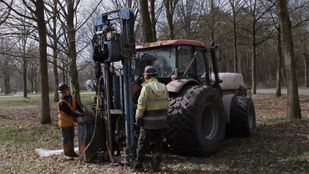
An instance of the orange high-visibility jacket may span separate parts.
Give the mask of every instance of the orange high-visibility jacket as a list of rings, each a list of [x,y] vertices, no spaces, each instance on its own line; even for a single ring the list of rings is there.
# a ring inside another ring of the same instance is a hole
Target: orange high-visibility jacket
[[[65,104],[70,108],[72,112],[75,112],[76,110],[76,99],[74,95],[72,95],[72,103],[71,105],[68,101],[61,99],[57,104],[58,120],[59,127],[63,128],[64,127],[69,127],[74,125],[74,121],[75,123],[77,119],[70,115],[68,115],[64,112],[60,110],[60,106],[61,104]]]

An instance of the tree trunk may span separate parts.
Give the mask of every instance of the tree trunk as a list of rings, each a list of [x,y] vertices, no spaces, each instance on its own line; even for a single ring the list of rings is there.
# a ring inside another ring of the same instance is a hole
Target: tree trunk
[[[74,8],[74,0],[68,0],[67,3],[67,12],[68,10],[67,17],[68,41],[69,43],[68,53],[69,63],[69,73],[72,90],[73,93],[76,97],[78,103],[80,103],[80,90],[78,78],[78,74],[76,62],[77,53],[76,52],[76,43],[75,38],[76,32],[74,26],[74,17],[75,13]]]
[[[52,35],[53,45],[53,65],[54,83],[55,87],[54,96],[54,102],[58,102],[59,98],[58,89],[59,80],[58,65],[58,49],[57,45],[58,41],[57,30],[57,19],[58,11],[57,6],[58,0],[54,0],[53,13],[52,21],[53,23]]]
[[[54,91],[55,89],[54,94],[54,102],[58,102],[59,100],[58,88],[59,82],[59,77],[57,63],[58,65],[57,56],[58,52],[57,44],[56,43],[56,48],[54,44],[53,51],[53,66],[54,82],[55,87]]]
[[[237,28],[236,19],[236,15],[234,11],[233,13],[233,31],[234,47],[234,72],[237,72],[235,73],[239,72],[238,66],[238,62],[237,47]]]
[[[309,87],[309,68],[308,70],[309,66],[309,56],[307,52],[305,53],[304,54],[304,83],[305,87]]]
[[[174,39],[175,38],[174,33],[174,26],[173,19],[173,15],[172,15],[168,13],[167,14],[166,18],[167,16],[168,28],[169,29],[168,34],[170,39]]]
[[[163,2],[164,4],[166,15],[167,22],[168,26],[168,35],[170,39],[174,39],[175,38],[174,33],[174,23],[173,18],[176,4],[178,3],[178,0],[172,1],[168,0],[164,0]]]
[[[148,1],[146,0],[140,0],[140,13],[142,21],[142,29],[144,37],[144,42],[152,42],[154,37],[153,36],[151,21],[148,8]]]
[[[288,12],[287,4],[286,0],[277,0],[277,3],[276,3],[278,11],[279,21],[281,28],[282,49],[284,58],[285,59],[285,63],[287,75],[287,107],[288,107],[287,111],[287,115],[289,119],[300,119],[301,117],[301,112],[298,93],[297,74],[296,76],[295,62],[294,51],[292,35],[291,30],[291,23],[290,18]]]
[[[26,50],[27,38],[26,33],[23,33],[22,38],[22,62],[23,72],[22,70],[23,78],[23,97],[26,98],[27,98],[27,65]],[[24,27],[24,32],[26,32],[26,28],[25,27],[26,27],[24,24],[23,28]]]
[[[31,86],[32,90],[31,92],[35,93],[39,90],[37,88],[38,76],[36,67],[32,67],[31,72],[31,78],[30,76],[31,82]],[[34,66],[36,65],[31,65]]]
[[[211,24],[210,28],[211,32],[210,37],[211,41],[214,41],[215,39],[215,33],[214,29],[215,21],[214,17],[215,19],[214,8],[214,0],[210,0],[211,10],[210,8],[211,22],[210,26]]]
[[[252,33],[252,59],[251,66],[252,70],[251,75],[252,87],[251,91],[252,89],[252,94],[256,94],[256,87],[257,83],[256,85],[257,80],[256,77],[257,77],[256,70],[256,36],[255,23],[253,23],[252,30],[253,28]]]
[[[31,82],[31,92],[33,93],[35,91],[34,80],[32,78],[30,84]]]
[[[27,98],[27,61],[25,57],[24,56],[23,61],[23,97],[26,98]],[[25,56],[25,53],[23,53],[24,55]]]
[[[8,77],[4,77],[4,94],[6,95],[10,94],[11,91],[10,86],[10,78]]]
[[[50,112],[49,105],[49,94],[48,79],[48,75],[47,54],[47,50],[46,29],[46,24],[44,16],[44,10],[45,8],[44,1],[38,0],[35,1],[36,9],[36,14],[38,30],[39,38],[39,44],[40,60],[40,64],[41,84],[41,108],[40,112],[41,118],[41,123],[44,124],[50,124],[51,122]]]
[[[34,84],[34,89],[35,93],[37,93],[39,89],[38,88],[38,77],[37,73],[35,73]]]
[[[62,57],[61,60],[62,64],[61,77],[61,79],[62,77],[61,82],[67,83],[68,81],[68,68],[66,63],[65,62],[64,57]]]
[[[156,41],[156,29],[155,25],[156,26],[155,11],[155,0],[150,0],[150,13],[151,25],[152,31],[153,41]]]
[[[276,96],[278,97],[282,95],[281,93],[281,89],[282,73],[281,75],[282,69],[282,61],[283,57],[282,56],[281,39],[281,32],[279,27],[277,37],[277,46],[278,58],[276,74]]]
[[[65,67],[63,67],[62,76],[62,82],[66,83],[68,81],[66,77],[67,77],[66,74],[67,74],[65,70]]]

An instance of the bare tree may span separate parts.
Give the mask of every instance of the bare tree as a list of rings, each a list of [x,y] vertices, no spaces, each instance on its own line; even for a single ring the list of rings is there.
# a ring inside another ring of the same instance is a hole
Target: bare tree
[[[150,14],[151,27],[152,31],[152,38],[153,36],[152,40],[155,41],[156,41],[156,22],[155,7],[156,9],[155,4],[156,0],[150,0],[149,6],[150,8],[149,12]]]
[[[213,41],[215,40],[215,4],[214,0],[209,0],[210,6],[210,40]]]
[[[59,84],[58,61],[59,47],[58,49],[59,38],[63,35],[59,32],[61,31],[61,27],[57,26],[61,23],[58,22],[59,10],[58,0],[52,0],[47,3],[46,2],[47,10],[47,16],[51,18],[51,22],[48,23],[48,30],[47,34],[50,41],[50,46],[52,50],[52,62],[53,66],[54,84],[54,102],[58,102],[59,98],[58,90],[57,89]]]
[[[49,103],[49,92],[48,81],[47,50],[46,29],[45,12],[44,14],[45,9],[45,5],[43,1],[39,0],[22,1],[23,4],[30,13],[31,11],[31,15],[25,15],[19,11],[20,9],[4,0],[0,0],[1,4],[2,3],[13,12],[14,12],[14,15],[21,17],[27,18],[27,19],[35,21],[37,25],[36,26],[38,31],[39,41],[40,64],[41,84],[41,106],[40,104],[41,110],[40,108],[41,122],[43,124],[50,124],[51,122]]]
[[[44,2],[40,0],[36,0],[35,2],[34,0],[35,8],[34,15],[35,13],[38,29],[39,40],[40,64],[41,84],[41,118],[41,123],[44,124],[48,123],[49,125],[51,122],[51,120],[49,106],[49,97],[48,76],[47,55],[47,51],[46,28],[45,15],[44,10],[45,12],[45,7]]]
[[[174,14],[176,7],[177,4],[179,0],[172,0],[174,1],[168,0],[163,0],[164,5],[165,9],[166,16],[168,27],[168,31],[169,29],[168,34],[170,39],[174,39],[175,38],[174,27]]]
[[[260,0],[244,0],[245,4],[244,9],[247,14],[250,15],[251,19],[251,32],[250,30],[251,37],[250,37],[252,53],[251,58],[251,77],[252,93],[256,95],[257,77],[257,65],[256,61],[257,55],[257,46],[263,42],[271,35],[267,33],[267,36],[262,38],[257,38],[258,31],[262,29],[264,27],[258,26],[259,22],[263,19],[264,15],[273,8],[273,4],[266,4],[264,1]]]
[[[139,7],[138,8],[139,4],[138,1],[140,0],[110,0],[108,1],[107,1],[105,6],[102,6],[105,11],[110,11],[121,8],[122,7],[127,7],[133,10],[133,11],[135,15],[135,17],[137,16]]]
[[[308,29],[309,23],[309,12],[308,14],[309,6],[309,2],[304,0],[300,0],[298,1],[290,2],[289,9],[290,13],[289,13],[292,23],[292,29],[293,37],[295,38],[296,42],[296,43],[295,47],[298,48],[298,53],[299,51],[303,58],[304,76],[304,85],[305,87],[309,87],[309,83],[308,72],[309,64],[308,43],[308,39],[309,33]]]
[[[201,32],[198,27],[201,23],[202,19],[202,15],[198,15],[204,8],[205,1],[195,1],[183,0],[179,0],[176,7],[175,13],[177,24],[177,30],[175,30],[175,36],[177,33],[177,37],[182,38],[191,39],[195,39],[197,34]]]
[[[269,11],[269,16],[270,14],[273,24],[273,29],[274,37],[276,41],[277,47],[277,54],[278,54],[276,72],[276,96],[279,97],[282,95],[281,90],[282,77],[283,67],[282,68],[283,61],[282,48],[281,37],[281,33],[280,26],[278,22],[277,16],[275,16],[277,12],[273,11],[276,9]]]
[[[6,22],[6,21],[9,17],[11,12],[11,8],[6,8],[6,6],[0,6],[0,12],[1,10],[0,17],[0,25],[1,25]],[[12,1],[8,4],[12,5],[13,1]]]
[[[28,36],[26,33],[22,34],[21,43],[22,50],[21,48],[22,54],[21,53],[22,61],[22,67],[23,71],[22,69],[23,83],[23,97],[26,98],[27,98],[27,76],[28,62],[26,56],[27,53],[25,52],[27,51],[26,48],[28,37]],[[24,30],[22,31],[26,31],[26,28],[24,24],[23,28]]]
[[[34,58],[29,60],[28,63],[28,75],[27,75],[31,85],[31,90],[34,94],[35,93],[38,91],[38,84],[37,86],[39,79],[39,58],[38,60],[39,55],[37,55],[37,49],[32,49],[31,52],[33,52],[33,56]]]
[[[23,97],[26,98],[27,98],[27,94],[28,90],[27,81],[28,61],[27,52],[27,45],[29,45],[29,37],[31,32],[32,32],[31,26],[28,25],[29,21],[24,17],[22,17],[16,21],[17,22],[11,25],[15,27],[17,27],[15,28],[21,32],[21,33],[18,39],[19,40],[17,46],[20,51],[19,50],[20,54],[18,57],[21,59],[22,74],[23,80]],[[25,13],[27,13],[26,9],[24,9],[24,15],[28,15]]]
[[[234,72],[240,72],[239,70],[238,52],[237,48],[238,44],[237,41],[238,37],[237,36],[237,17],[240,12],[243,5],[241,0],[229,0],[230,8],[231,6],[232,15],[233,33],[233,45],[234,63]]]
[[[278,12],[280,27],[281,25],[281,31],[282,47],[283,55],[285,59],[285,63],[287,75],[287,93],[288,91],[287,97],[288,97],[287,101],[288,109],[287,114],[288,118],[293,119],[300,119],[301,117],[301,112],[298,93],[297,77],[296,73],[295,64],[295,59],[293,41],[291,29],[291,23],[287,6],[287,4],[286,0],[276,0],[276,4]]]
[[[146,0],[140,0],[139,3],[140,3],[140,7],[139,9],[142,22],[142,27],[144,38],[144,42],[150,42],[154,41],[154,35],[152,27],[150,15],[149,10],[148,1]]]
[[[95,12],[95,11],[99,6],[102,2],[102,0],[97,1],[95,7],[91,10],[90,14],[86,16],[84,20],[80,22],[77,18],[78,8],[79,6],[80,8],[80,1],[76,0],[70,0],[63,2],[58,0],[58,3],[60,7],[59,16],[58,21],[59,19],[64,30],[62,43],[60,39],[58,43],[64,51],[64,52],[67,56],[68,60],[68,67],[69,81],[70,81],[73,94],[75,94],[76,97],[78,102],[80,102],[80,89],[78,76],[77,61],[77,56],[80,51],[86,48],[86,46],[90,44],[90,40],[86,45],[85,47],[78,51],[77,52],[76,43],[76,34],[89,20]]]
[[[281,91],[282,75],[282,64],[283,60],[282,49],[281,34],[281,30],[279,24],[277,28],[276,27],[277,32],[276,36],[277,42],[277,48],[278,58],[276,74],[276,95],[277,97],[281,96]]]
[[[304,65],[304,85],[305,87],[309,87],[309,57],[307,45],[307,37],[304,37],[305,40],[303,44],[303,49]]]
[[[80,96],[79,91],[80,93],[80,88],[78,80],[78,75],[76,61],[77,54],[76,49],[76,43],[75,39],[76,33],[74,22],[75,11],[75,7],[74,4],[75,0],[68,0],[67,3],[67,27],[68,43],[68,47],[69,69],[69,73],[72,86],[73,94],[75,94],[79,102],[80,100]]]
[[[5,54],[6,50],[8,49],[7,46],[9,44],[7,40],[3,39],[1,39],[1,52],[0,56],[1,56],[0,62],[1,72],[3,80],[4,88],[4,94],[6,95],[10,94],[11,90],[11,86],[10,82],[12,70],[11,65],[11,59],[10,55]]]

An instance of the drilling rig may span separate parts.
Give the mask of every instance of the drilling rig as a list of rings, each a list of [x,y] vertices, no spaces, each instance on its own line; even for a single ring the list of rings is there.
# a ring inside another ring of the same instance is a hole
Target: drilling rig
[[[120,156],[120,144],[125,144],[125,151],[126,159],[133,155],[134,147],[134,125],[133,106],[129,91],[132,80],[132,74],[131,67],[132,57],[135,52],[134,23],[134,14],[129,8],[122,8],[121,9],[102,14],[96,18],[95,22],[93,43],[93,59],[96,69],[96,93],[94,105],[88,109],[92,110],[95,116],[94,120],[83,123],[79,125],[79,137],[80,150],[86,157],[86,161],[90,161],[101,151],[106,151],[110,161],[114,162],[115,151],[117,151],[117,156]]]
[[[143,70],[147,65],[152,65],[157,69],[159,81],[165,84],[169,92],[169,98],[168,127],[165,134],[165,143],[168,150],[179,155],[188,156],[206,156],[215,153],[219,148],[225,135],[252,136],[256,133],[256,122],[254,105],[251,99],[247,94],[248,88],[245,84],[241,74],[233,73],[219,73],[217,62],[219,51],[219,46],[213,43],[207,45],[199,41],[187,40],[166,40],[142,44],[135,47],[134,30],[134,13],[126,7],[121,9],[105,13],[97,17],[95,21],[95,32],[93,40],[93,58],[96,69],[96,93],[93,104],[88,108],[94,117],[78,124],[80,151],[88,162],[104,157],[113,163],[122,163],[131,165],[135,155],[136,142],[138,129],[135,125],[134,110],[141,86]]]

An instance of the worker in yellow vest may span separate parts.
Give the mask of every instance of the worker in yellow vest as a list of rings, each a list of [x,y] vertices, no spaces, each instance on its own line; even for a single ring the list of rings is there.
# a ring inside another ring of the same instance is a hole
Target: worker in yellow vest
[[[139,97],[136,112],[136,120],[137,124],[140,128],[140,132],[138,141],[137,154],[137,159],[134,168],[135,171],[139,171],[143,169],[143,162],[145,153],[149,151],[150,145],[152,142],[154,145],[154,149],[152,149],[152,157],[151,164],[154,171],[157,172],[160,170],[162,147],[163,132],[167,125],[168,100],[169,98],[168,92],[166,86],[162,83],[161,83],[156,79],[157,73],[156,69],[152,66],[146,66],[143,73],[145,82],[142,85],[142,89]]]
[[[70,89],[68,85],[64,83],[61,83],[58,88],[58,92],[62,94],[61,98],[57,104],[58,120],[59,127],[61,128],[62,136],[63,149],[64,153],[64,157],[67,159],[73,159],[73,157],[78,157],[78,154],[75,153],[74,148],[74,123],[76,123],[78,117],[82,116],[83,110],[80,105],[76,103],[76,99],[74,95],[71,95]]]

